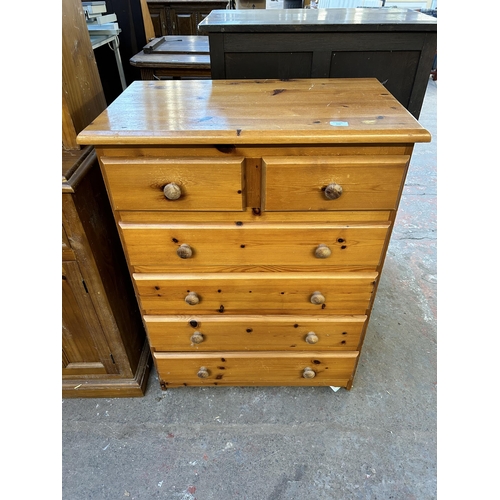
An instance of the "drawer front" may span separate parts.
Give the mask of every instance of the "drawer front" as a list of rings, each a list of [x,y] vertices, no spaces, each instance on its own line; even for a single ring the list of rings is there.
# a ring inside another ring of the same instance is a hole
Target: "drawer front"
[[[109,187],[111,201],[115,210],[200,211],[220,210],[225,211],[242,211],[245,204],[243,180],[243,158],[201,158],[179,158],[175,159],[163,158],[125,158],[101,157],[100,161]],[[164,189],[168,189],[166,195]]]
[[[359,352],[326,353],[318,351],[305,353],[288,353],[272,352],[250,353],[243,352],[209,353],[197,353],[189,354],[156,352],[153,354],[161,383],[164,388],[180,386],[226,386],[235,385],[258,386],[331,386],[346,387],[353,373]]]
[[[298,157],[263,157],[263,174],[264,178],[263,195],[263,209],[270,211],[292,210],[299,211],[348,210],[379,210],[396,208],[410,157],[403,155],[399,156],[384,156]]]
[[[151,346],[156,351],[276,351],[353,351],[358,349],[361,334],[367,318],[363,315],[355,316],[310,316],[306,315],[232,316],[146,316],[144,318]]]
[[[293,314],[297,312],[313,314],[366,314],[371,298],[377,276],[377,272],[325,273],[278,273],[218,273],[182,274],[133,274],[143,314],[149,315],[164,314],[258,314]]]
[[[120,223],[130,262],[134,266],[163,266],[168,269],[189,271],[191,267],[210,265],[281,265],[336,266],[354,265],[375,267],[379,264],[382,251],[390,224],[386,223],[361,225],[311,224],[304,223],[272,224],[243,223],[239,226],[234,223],[220,224],[199,224],[145,225]]]

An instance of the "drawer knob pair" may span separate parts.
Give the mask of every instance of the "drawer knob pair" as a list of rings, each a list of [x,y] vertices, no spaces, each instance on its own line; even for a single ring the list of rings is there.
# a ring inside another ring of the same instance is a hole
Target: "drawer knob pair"
[[[180,186],[179,186],[175,183],[170,183],[165,186],[163,190],[164,194],[165,197],[170,200],[176,200],[180,198],[182,193]]]
[[[200,378],[207,378],[210,376],[210,372],[207,368],[203,366],[198,369],[197,376]],[[309,367],[305,367],[302,374],[303,378],[305,378],[310,379],[315,377],[316,373]]]
[[[334,183],[330,183],[332,184],[327,185],[325,189],[324,190],[324,194],[327,199],[332,200],[338,199],[342,194],[343,193],[343,189],[341,185]]]

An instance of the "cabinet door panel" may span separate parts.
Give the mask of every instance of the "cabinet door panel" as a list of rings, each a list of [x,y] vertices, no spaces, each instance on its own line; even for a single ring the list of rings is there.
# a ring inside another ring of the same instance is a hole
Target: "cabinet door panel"
[[[110,350],[104,338],[104,334],[98,319],[76,262],[63,262],[62,271],[62,338],[63,360],[63,375],[102,374],[115,373],[116,369],[110,358]]]

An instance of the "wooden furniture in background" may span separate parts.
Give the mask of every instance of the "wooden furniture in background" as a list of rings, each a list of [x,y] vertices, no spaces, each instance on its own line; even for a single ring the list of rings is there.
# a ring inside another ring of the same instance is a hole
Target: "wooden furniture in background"
[[[140,0],[141,6],[141,10],[143,18],[144,28],[146,39],[148,42],[155,38],[154,27],[152,22],[151,17],[147,3],[147,0]]]
[[[130,59],[130,64],[139,68],[141,72],[141,80],[147,80],[160,79],[165,77],[178,79],[188,77],[207,78],[211,77],[209,48],[208,37],[193,35],[172,35],[156,38],[146,45],[143,50]]]
[[[147,0],[152,22],[154,27],[155,37],[167,35],[200,35],[198,29],[198,25],[213,9],[226,9],[227,4],[227,0]]]
[[[436,51],[437,29],[437,18],[411,10],[388,8],[369,8],[347,9],[335,8],[331,9],[285,9],[212,11],[199,25],[200,34],[208,34],[210,42],[211,68],[212,79],[267,78],[356,78],[375,77],[418,119]]]
[[[144,395],[149,372],[150,352],[125,260],[94,149],[89,147],[79,151],[62,151],[63,176],[62,191],[62,229],[63,233],[62,282],[62,383],[63,397],[128,397]]]
[[[198,80],[135,82],[77,137],[80,144],[95,145],[140,305],[162,388],[192,385],[319,385],[351,388],[411,156],[415,142],[429,142],[430,134],[374,79],[304,79],[288,81],[272,80]]]
[[[65,0],[63,4],[62,43],[62,389],[63,397],[97,397],[142,396],[146,387],[150,361],[150,351],[111,209],[94,149],[90,146],[80,149],[75,136],[106,108],[106,102],[80,0]]]

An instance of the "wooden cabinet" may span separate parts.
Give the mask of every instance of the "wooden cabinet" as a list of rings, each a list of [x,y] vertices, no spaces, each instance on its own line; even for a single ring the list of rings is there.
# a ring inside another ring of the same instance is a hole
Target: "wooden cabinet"
[[[299,79],[290,81],[270,80],[220,80],[136,82],[77,138],[80,144],[94,144],[112,204],[162,388],[192,385],[327,385],[351,388],[362,347],[396,213],[415,142],[428,142],[431,136],[376,79]]]
[[[199,35],[198,24],[214,9],[225,9],[227,5],[227,1],[215,0],[190,0],[164,1],[147,0],[156,38],[157,37],[168,35]]]
[[[214,11],[199,25],[199,31],[209,36],[210,45],[211,73],[213,79],[270,78],[282,79],[299,78],[377,78],[401,104],[418,119],[436,52],[437,36],[437,18],[411,10],[390,8],[327,9],[278,9]]]
[[[63,151],[62,213],[62,381],[64,397],[122,397],[143,396],[149,372],[150,351],[134,292],[95,153],[92,147],[78,151]]]

